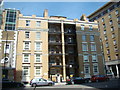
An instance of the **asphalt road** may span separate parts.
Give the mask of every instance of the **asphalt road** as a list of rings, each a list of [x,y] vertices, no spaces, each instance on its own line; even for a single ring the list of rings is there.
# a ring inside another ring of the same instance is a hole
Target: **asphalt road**
[[[80,90],[89,90],[87,89],[94,90],[101,90],[106,89],[115,90],[113,89],[118,90],[120,90],[120,79],[114,79],[104,82],[96,82],[92,83],[94,82],[79,84],[71,85],[67,85],[65,84],[61,85],[57,84],[59,85],[49,86],[40,86],[35,88],[33,87],[29,87],[31,86],[23,88],[19,88],[5,89],[1,89],[4,90],[39,90],[44,89],[49,90],[47,89],[55,90],[53,89],[57,90],[55,89],[60,90],[58,89],[62,90],[64,88],[70,90],[70,89],[73,90],[73,88],[77,90],[77,89]]]

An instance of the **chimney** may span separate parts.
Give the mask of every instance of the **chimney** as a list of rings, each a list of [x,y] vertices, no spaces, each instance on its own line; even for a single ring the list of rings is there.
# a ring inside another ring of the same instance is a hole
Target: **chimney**
[[[43,17],[46,18],[48,17],[48,10],[46,9],[45,8]]]

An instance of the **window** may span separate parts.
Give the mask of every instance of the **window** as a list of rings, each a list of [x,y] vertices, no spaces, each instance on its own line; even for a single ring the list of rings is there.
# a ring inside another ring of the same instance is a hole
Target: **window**
[[[98,73],[98,66],[99,65],[95,64],[93,66],[93,71],[94,75],[96,73]]]
[[[93,29],[92,25],[89,25],[89,30],[92,31]]]
[[[29,54],[24,54],[24,58],[23,62],[29,62]]]
[[[95,37],[94,39],[94,35],[90,35],[90,41],[94,41]]]
[[[84,72],[85,74],[89,74],[90,72],[90,66],[88,65],[84,65]]]
[[[116,40],[114,40],[113,43],[115,46],[117,44]]]
[[[111,14],[109,14],[108,17],[110,20],[112,18]]]
[[[113,33],[112,36],[112,38],[115,38],[115,33]]]
[[[81,25],[81,30],[84,30],[84,25]]]
[[[104,22],[104,18],[102,18],[102,22]]]
[[[40,42],[36,42],[36,50],[41,50],[41,43]]]
[[[40,32],[36,32],[36,39],[40,39]]]
[[[36,66],[35,69],[35,75],[38,76],[41,74],[41,72],[40,74],[41,70],[40,66]]]
[[[82,41],[86,41],[86,35],[82,35]]]
[[[118,23],[118,28],[120,28],[120,23]]]
[[[117,22],[119,22],[120,20],[120,16],[117,17]]]
[[[119,55],[117,54],[115,56],[117,60],[119,57]]]
[[[26,20],[26,26],[30,26],[30,20]]]
[[[96,51],[96,45],[95,44],[91,44],[91,51]]]
[[[106,30],[104,30],[104,34],[106,34]]]
[[[89,56],[87,55],[83,55],[83,58],[84,62],[89,62]]]
[[[72,38],[70,36],[68,39],[69,44],[70,43],[72,43]]]
[[[29,38],[29,36],[30,32],[25,32],[25,38]]]
[[[112,57],[108,56],[108,60],[111,60],[111,58]]]
[[[119,12],[118,11],[117,9],[115,12],[115,13],[117,16]]]
[[[97,56],[98,55],[94,54],[92,56],[92,62],[97,62]]]
[[[40,54],[36,54],[36,62],[40,62],[41,60],[41,55]]]
[[[106,47],[110,46],[109,45],[107,41],[106,43]]]
[[[107,50],[107,54],[110,54],[110,50],[108,48]]]
[[[24,42],[25,46],[24,44],[24,50],[29,50],[30,44],[30,42]]]
[[[107,36],[105,36],[105,40],[108,40]]]
[[[4,49],[4,53],[9,53],[10,51],[10,44],[5,44]]]
[[[118,50],[118,48],[116,47],[114,49],[116,53]]]
[[[84,51],[88,51],[88,45],[86,44],[82,44],[82,50]]]
[[[106,28],[106,26],[107,25],[103,24],[103,28]]]
[[[36,27],[40,27],[40,25],[41,21],[36,21]]]
[[[29,67],[28,66],[24,66],[23,69],[23,76],[28,76],[29,74]]]
[[[111,31],[114,31],[114,27],[111,27]]]
[[[113,23],[113,21],[111,19],[109,23],[110,23],[111,26]]]

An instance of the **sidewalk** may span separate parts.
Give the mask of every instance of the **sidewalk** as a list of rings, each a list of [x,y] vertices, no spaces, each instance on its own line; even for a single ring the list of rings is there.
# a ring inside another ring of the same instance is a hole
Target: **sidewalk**
[[[55,83],[55,85],[66,85],[66,82],[61,82],[59,83]]]

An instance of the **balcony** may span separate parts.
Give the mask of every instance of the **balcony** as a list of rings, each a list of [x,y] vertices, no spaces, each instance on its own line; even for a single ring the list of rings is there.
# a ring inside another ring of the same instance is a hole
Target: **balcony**
[[[61,62],[57,62],[56,64],[56,62],[52,63],[50,61],[49,66],[52,67],[62,67],[62,63]]]
[[[62,52],[60,51],[49,51],[49,55],[62,55]]]
[[[61,45],[63,43],[59,40],[49,40],[49,44]]]

